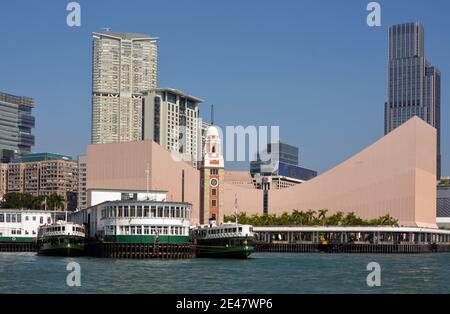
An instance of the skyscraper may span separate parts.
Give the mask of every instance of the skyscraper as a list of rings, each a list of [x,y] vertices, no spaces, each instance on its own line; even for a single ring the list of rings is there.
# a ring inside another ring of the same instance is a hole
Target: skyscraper
[[[389,30],[389,53],[388,76],[388,100],[385,104],[385,135],[408,120],[413,116],[418,116],[437,129],[437,175],[440,179],[441,171],[440,138],[440,73],[439,69],[431,65],[429,61],[425,58],[424,49],[424,28],[422,24],[416,23],[410,23],[391,26]]]
[[[31,152],[31,148],[34,144],[34,137],[31,133],[32,128],[35,126],[35,119],[32,115],[32,110],[34,106],[34,102],[33,99],[26,97],[16,96],[0,92],[0,162],[7,162],[16,155],[23,155]]]
[[[129,33],[103,32],[101,33],[93,33],[92,117],[92,129],[91,140],[93,144],[142,140],[142,92],[156,87],[157,77],[157,39],[148,35]]]

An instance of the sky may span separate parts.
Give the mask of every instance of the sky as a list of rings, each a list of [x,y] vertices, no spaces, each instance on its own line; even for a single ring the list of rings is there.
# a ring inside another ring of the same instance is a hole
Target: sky
[[[85,153],[90,140],[92,33],[106,26],[117,32],[137,32],[159,37],[158,86],[180,89],[205,100],[201,107],[201,116],[209,121],[211,103],[215,109],[215,124],[222,126],[280,126],[280,140],[300,147],[300,165],[323,172],[335,166],[383,136],[387,81],[387,30],[390,25],[407,22],[422,22],[425,27],[425,53],[430,62],[440,68],[442,75],[442,159],[443,175],[450,175],[449,117],[450,29],[450,0],[397,0],[381,1],[381,27],[368,27],[366,6],[371,1],[351,0],[339,1],[307,0],[160,0],[78,0],[81,7],[81,27],[68,27],[66,23],[66,5],[71,1],[59,0],[0,1],[0,91],[34,98],[36,122],[34,152],[54,152],[76,156]],[[233,169],[248,169],[248,163],[230,162],[226,166]]]

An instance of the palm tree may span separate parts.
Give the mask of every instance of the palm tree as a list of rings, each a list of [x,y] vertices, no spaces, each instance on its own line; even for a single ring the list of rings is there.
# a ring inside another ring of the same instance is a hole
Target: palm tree
[[[310,209],[306,213],[306,219],[307,225],[309,225],[313,224],[313,221],[315,217],[316,211],[314,211]]]
[[[319,222],[320,220],[323,226],[324,226],[327,219],[326,220],[326,215],[328,211],[328,209],[322,209],[318,211],[318,216]]]
[[[55,193],[52,193],[47,199],[47,200],[49,207],[51,210],[64,209],[65,201],[63,197]]]

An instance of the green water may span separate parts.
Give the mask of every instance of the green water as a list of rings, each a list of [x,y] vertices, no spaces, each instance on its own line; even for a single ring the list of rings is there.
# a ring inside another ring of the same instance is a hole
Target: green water
[[[450,293],[450,254],[402,255],[293,254],[275,254],[263,253],[253,254],[248,260],[226,260],[204,259],[180,260],[128,260],[85,258],[65,258],[38,256],[30,253],[0,253],[0,293]],[[378,262],[381,267],[381,287],[367,287],[366,278],[369,273],[365,268],[369,262]],[[74,261],[81,265],[81,287],[68,287],[65,279],[69,273],[66,269],[67,264]]]

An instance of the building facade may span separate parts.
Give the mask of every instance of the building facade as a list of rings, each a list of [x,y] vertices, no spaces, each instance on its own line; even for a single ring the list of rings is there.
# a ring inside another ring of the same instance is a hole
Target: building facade
[[[39,226],[52,223],[52,213],[54,216],[54,212],[34,210],[6,209],[0,209],[0,242],[32,242],[37,240],[37,235]]]
[[[173,159],[170,152],[151,140],[115,143],[96,145],[89,145],[87,151],[87,178],[88,206],[91,206],[89,193],[99,191],[141,191],[140,193],[147,191],[163,191],[167,194],[166,202],[184,202],[192,204],[192,211],[193,223],[198,223],[199,212],[200,190],[199,171],[185,161]]]
[[[130,243],[187,243],[189,240],[189,232],[191,212],[191,204],[187,203],[149,201],[107,201],[72,214],[72,218],[75,223],[85,225],[87,232],[89,238],[101,239],[107,242]]]
[[[87,184],[87,165],[86,156],[79,156],[78,159],[78,194],[77,209],[84,209],[88,207],[87,192],[86,186]]]
[[[437,223],[439,227],[443,228],[450,229],[450,185],[441,185],[437,187]]]
[[[65,209],[70,210],[75,210],[76,206],[76,198],[78,186],[78,169],[77,162],[66,156],[56,154],[44,153],[39,153],[35,154],[30,154],[14,160],[8,164],[8,177],[7,192],[25,193],[35,196],[56,194],[62,197],[65,202]]]
[[[264,151],[258,154],[256,160],[250,163],[250,174],[252,175],[254,184],[257,188],[265,190],[272,189],[280,189],[293,186],[309,180],[317,176],[317,172],[309,169],[304,168],[299,166],[299,148],[285,143],[279,142],[277,143],[269,143]]]
[[[8,164],[0,163],[0,201],[6,193],[7,192],[8,176]]]
[[[142,140],[142,92],[156,87],[157,81],[157,38],[151,37],[147,35],[130,33],[104,32],[100,33],[93,33],[92,116],[92,129],[91,140],[93,144]]]
[[[400,226],[436,228],[436,129],[417,117],[414,117],[373,144],[334,168],[306,182],[284,189],[272,189],[268,191],[268,214],[281,215],[285,212],[291,213],[295,210],[302,211],[328,209],[330,215],[339,212],[348,213],[352,212],[364,219],[374,219],[388,214],[398,220]],[[247,184],[241,186],[235,182],[224,182],[224,215],[234,215],[236,199],[238,204],[238,211],[251,215],[264,213],[263,191],[249,188]]]
[[[12,95],[0,92],[0,156],[1,158],[0,162],[8,162],[11,157],[26,154],[31,152],[31,147],[34,146],[35,140],[34,136],[32,134],[32,130],[35,126],[35,119],[32,113],[34,103],[33,99],[26,97]]]
[[[183,160],[189,162],[196,168],[201,150],[201,130],[199,114],[199,104],[204,101],[200,98],[188,95],[178,90],[170,88],[159,88],[144,92],[144,134],[143,138],[146,140],[152,140],[159,144],[164,148],[170,151]]]
[[[391,26],[389,30],[389,51],[388,74],[388,99],[385,105],[385,134],[390,132],[408,120],[413,116],[418,116],[437,129],[437,177],[440,178],[441,172],[440,136],[441,131],[440,120],[440,99],[441,75],[439,69],[431,65],[425,56],[424,47],[424,26],[418,23],[411,23]]]

